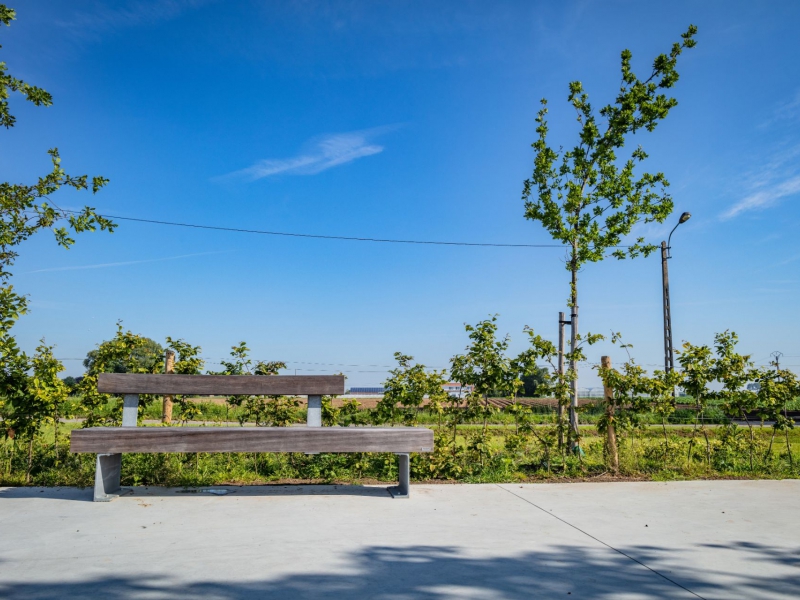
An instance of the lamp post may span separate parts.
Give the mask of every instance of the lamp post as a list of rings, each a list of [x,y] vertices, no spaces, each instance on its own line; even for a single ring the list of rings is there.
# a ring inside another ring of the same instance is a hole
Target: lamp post
[[[663,296],[664,335],[665,367],[665,372],[670,373],[674,368],[674,359],[672,338],[671,315],[669,288],[669,281],[667,260],[671,258],[670,249],[671,236],[680,224],[684,223],[692,217],[688,211],[681,214],[678,222],[669,234],[667,241],[662,241],[661,246],[662,270]]]

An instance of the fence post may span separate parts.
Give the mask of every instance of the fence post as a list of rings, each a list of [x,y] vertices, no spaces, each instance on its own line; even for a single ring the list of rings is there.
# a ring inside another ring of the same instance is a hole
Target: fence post
[[[611,469],[615,475],[619,473],[619,461],[618,450],[615,427],[615,409],[613,401],[614,390],[606,385],[605,380],[603,383],[603,391],[607,423],[607,434],[606,445]],[[612,362],[610,356],[601,356],[601,365],[602,369],[611,369]]]
[[[173,395],[165,395],[163,399],[162,419],[162,423],[170,424],[172,420],[173,400]],[[174,373],[175,352],[168,348],[165,353],[165,373],[170,374]]]

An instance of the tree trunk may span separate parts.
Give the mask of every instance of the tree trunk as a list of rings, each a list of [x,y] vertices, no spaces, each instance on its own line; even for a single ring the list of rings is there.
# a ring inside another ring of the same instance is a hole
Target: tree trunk
[[[615,408],[613,395],[615,391],[604,384],[604,397],[606,404],[606,420],[607,424],[606,429],[606,443],[609,461],[609,467],[616,476],[619,472],[619,457],[616,433],[615,428]],[[609,356],[601,356],[601,368],[606,369],[611,369],[611,360]]]
[[[571,313],[570,370],[572,375],[571,390],[570,423],[571,428],[572,446],[573,451],[579,451],[580,446],[577,410],[578,406],[578,379],[577,362],[574,357],[578,347],[578,295],[577,284],[578,280],[577,273],[577,249],[573,244],[572,257],[570,264],[571,276]]]
[[[707,464],[707,468],[710,468],[710,442],[707,431],[704,423],[701,427],[701,430],[704,436],[706,444],[706,452]]]
[[[485,435],[487,430],[488,424],[488,416],[489,406],[488,393],[484,395],[484,413],[483,434]]]
[[[26,476],[26,483],[30,483],[30,479],[32,467],[33,453],[34,436],[32,436],[29,442],[28,455],[28,462]]]
[[[10,475],[12,471],[13,465],[14,456],[16,448],[16,440],[11,436],[11,446],[9,452],[8,464],[7,471],[7,475],[11,476]]]
[[[173,405],[173,395],[165,395],[163,399],[162,423],[169,424],[172,422]],[[165,353],[165,374],[170,374],[174,373],[175,352],[169,349]]]
[[[754,434],[752,426],[744,410],[740,409],[742,415],[748,427],[749,431],[750,438],[749,453],[749,458],[750,470],[753,471],[753,454],[755,442],[754,439]]]
[[[695,441],[695,437],[698,427],[701,411],[700,407],[698,402],[695,421],[694,426],[690,440],[688,446],[689,446],[687,454],[687,469],[689,468],[691,461],[692,454],[693,448]]]
[[[765,466],[769,458],[771,458],[773,443],[775,438],[776,432],[776,430],[773,426],[769,446],[767,451],[765,454],[764,458],[764,462]]]

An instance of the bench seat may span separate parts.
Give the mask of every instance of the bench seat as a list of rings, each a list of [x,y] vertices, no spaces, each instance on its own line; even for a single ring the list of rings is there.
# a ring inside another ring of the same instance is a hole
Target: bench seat
[[[207,452],[292,452],[315,453],[359,452],[383,452],[394,453],[431,452],[433,448],[433,433],[431,429],[408,427],[302,427],[99,427],[73,430],[71,437],[71,452],[105,454],[124,453]]]

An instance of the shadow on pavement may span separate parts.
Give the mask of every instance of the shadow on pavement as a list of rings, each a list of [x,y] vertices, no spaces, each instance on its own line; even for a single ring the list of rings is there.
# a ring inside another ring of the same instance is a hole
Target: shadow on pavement
[[[180,497],[189,498],[194,497],[227,496],[268,497],[291,496],[356,496],[392,499],[386,486],[330,485],[317,485],[300,484],[296,485],[209,486],[185,488],[174,488],[150,486],[122,487],[126,494],[112,502],[123,502],[127,499],[146,497]],[[5,498],[26,499],[37,498],[41,499],[81,501],[92,502],[93,488],[83,488],[65,487],[61,488],[39,487],[10,487],[0,489],[0,500]],[[217,494],[210,490],[224,490],[226,494]]]
[[[404,547],[369,547],[346,557],[346,572],[292,574],[268,580],[217,582],[188,582],[139,573],[124,577],[102,577],[81,581],[42,583],[24,582],[0,584],[0,597],[9,599],[46,600],[82,598],[127,599],[174,599],[195,598],[203,600],[286,599],[368,598],[403,599],[479,598],[484,599],[579,598],[585,600],[620,598],[800,598],[800,581],[795,574],[722,574],[690,566],[674,567],[680,553],[637,547],[624,549],[695,593],[689,592],[619,554],[607,549],[555,546],[543,550],[502,557],[472,558],[455,548],[422,546]],[[715,550],[753,553],[768,561],[781,558],[770,554],[769,548],[729,544]],[[253,569],[259,568],[255,558]]]
[[[61,487],[7,487],[5,488],[0,488],[0,500],[5,499],[32,499],[36,498],[41,499],[70,500],[77,501],[92,501],[93,489],[89,488]]]

